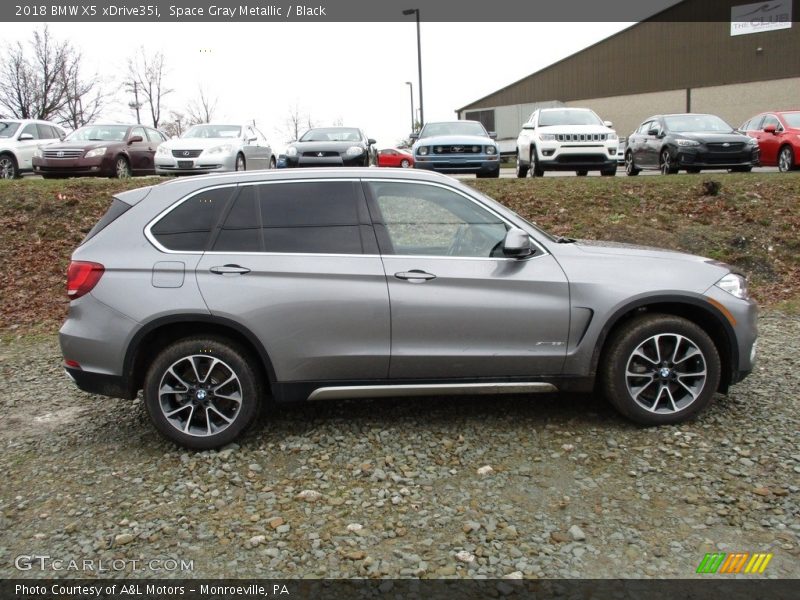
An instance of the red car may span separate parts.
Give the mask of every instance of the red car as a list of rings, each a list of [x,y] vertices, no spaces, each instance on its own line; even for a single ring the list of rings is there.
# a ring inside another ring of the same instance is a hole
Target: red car
[[[782,173],[800,167],[800,109],[792,111],[778,111],[762,113],[745,122],[740,128],[741,131],[758,140],[760,155],[760,162],[762,166],[777,166]]]
[[[401,149],[385,149],[378,152],[378,159],[377,163],[379,167],[392,167],[409,168],[414,166],[414,159],[409,150]]]

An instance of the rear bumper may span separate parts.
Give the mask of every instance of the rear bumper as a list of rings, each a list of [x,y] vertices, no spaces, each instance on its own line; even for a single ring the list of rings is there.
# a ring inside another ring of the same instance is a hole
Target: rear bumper
[[[119,376],[88,372],[73,368],[65,367],[66,373],[81,390],[89,393],[118,398],[133,399],[136,395],[136,391],[132,389],[130,383],[126,378]]]

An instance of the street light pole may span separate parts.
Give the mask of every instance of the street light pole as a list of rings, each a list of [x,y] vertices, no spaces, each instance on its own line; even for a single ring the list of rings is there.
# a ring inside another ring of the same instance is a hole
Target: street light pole
[[[411,119],[411,132],[415,132],[415,114],[414,107],[413,90],[413,86],[412,82],[405,82],[409,87],[410,97]]]
[[[410,15],[415,14],[416,18],[417,34],[418,59],[419,95],[420,125],[422,127],[424,123],[423,94],[422,77],[421,43],[420,32],[420,10],[416,8],[414,9],[407,9],[402,11],[403,15],[409,16]]]

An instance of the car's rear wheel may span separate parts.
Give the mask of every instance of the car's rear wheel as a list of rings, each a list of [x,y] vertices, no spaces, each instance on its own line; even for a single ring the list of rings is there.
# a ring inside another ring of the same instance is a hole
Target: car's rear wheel
[[[403,168],[408,168],[411,166],[410,161],[406,159],[402,159],[400,163],[400,167]]]
[[[118,156],[115,161],[114,173],[114,177],[121,179],[125,179],[131,177],[131,171],[129,163],[127,159],[123,156]]]
[[[524,178],[528,175],[529,167],[526,165],[521,164],[519,152],[518,151],[516,157],[515,174],[516,178]]]
[[[778,167],[780,172],[787,172],[793,170],[795,167],[795,158],[793,148],[787,145],[781,148],[778,158]]]
[[[635,164],[633,155],[632,151],[628,151],[625,156],[625,167],[626,175],[631,176],[636,176],[640,173],[641,169],[637,168]]]
[[[665,175],[672,174],[676,174],[679,170],[673,166],[673,162],[669,151],[666,147],[661,152],[659,165],[661,173]]]
[[[14,179],[19,177],[20,175],[17,162],[14,156],[10,154],[0,155],[0,179]]]
[[[195,337],[175,342],[160,352],[148,370],[144,382],[144,399],[149,414],[157,429],[167,438],[185,447],[196,449],[208,449],[220,447],[236,439],[256,418],[260,403],[261,387],[258,375],[250,361],[248,353],[237,345],[223,338],[211,337]]]
[[[636,317],[620,329],[611,339],[600,368],[601,381],[606,397],[619,412],[633,421],[646,425],[657,425],[681,422],[694,416],[709,404],[717,388],[721,374],[720,358],[713,341],[697,324],[680,317],[662,314],[652,314]]]
[[[235,165],[235,171],[245,171],[246,169],[246,162],[244,157],[242,154],[238,154],[236,158]]]

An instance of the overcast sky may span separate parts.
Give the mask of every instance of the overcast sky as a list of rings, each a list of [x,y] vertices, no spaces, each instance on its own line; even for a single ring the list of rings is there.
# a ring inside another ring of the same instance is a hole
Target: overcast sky
[[[383,147],[391,146],[408,134],[411,121],[408,81],[413,82],[415,103],[418,107],[416,28],[413,21],[397,23],[51,23],[50,30],[58,39],[67,39],[83,53],[87,71],[98,73],[119,101],[103,115],[109,120],[132,121],[133,117],[126,105],[129,100],[120,89],[128,59],[141,44],[149,51],[163,50],[167,63],[167,85],[176,91],[165,98],[166,108],[183,109],[202,85],[218,103],[215,120],[248,121],[253,119],[276,148],[288,141],[286,119],[294,103],[318,125],[329,125],[340,120],[346,125],[361,127]],[[425,121],[455,119],[455,110],[633,24],[630,23],[421,23]],[[40,24],[20,23],[4,29],[4,38],[9,42],[29,39]]]

